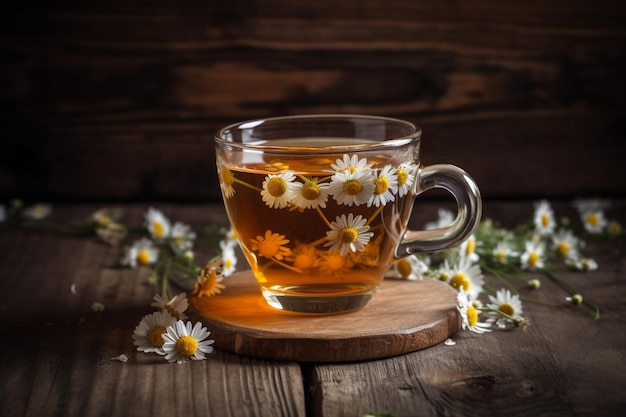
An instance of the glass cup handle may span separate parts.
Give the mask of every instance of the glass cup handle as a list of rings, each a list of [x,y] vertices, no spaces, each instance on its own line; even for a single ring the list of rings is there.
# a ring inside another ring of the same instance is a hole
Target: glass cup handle
[[[416,196],[428,190],[435,188],[441,188],[446,190],[454,196],[457,202],[458,209],[456,218],[450,226],[438,229],[417,231],[407,230],[395,253],[396,259],[400,259],[409,255],[443,250],[461,243],[472,234],[480,222],[482,210],[482,202],[479,189],[473,179],[463,170],[453,165],[445,164],[440,164],[421,168],[418,173],[416,188]]]

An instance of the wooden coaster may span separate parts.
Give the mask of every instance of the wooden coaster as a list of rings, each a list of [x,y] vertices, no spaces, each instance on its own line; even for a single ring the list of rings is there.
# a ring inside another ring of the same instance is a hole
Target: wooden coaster
[[[446,284],[432,279],[417,281],[386,279],[368,305],[359,310],[347,313],[331,315],[317,315],[286,312],[271,308],[264,300],[250,270],[231,275],[225,279],[226,288],[221,294],[211,297],[190,297],[190,315],[204,324],[210,331],[216,348],[256,358],[302,362],[343,362],[383,358],[420,350],[442,342],[461,328],[460,316],[456,308],[456,291]]]

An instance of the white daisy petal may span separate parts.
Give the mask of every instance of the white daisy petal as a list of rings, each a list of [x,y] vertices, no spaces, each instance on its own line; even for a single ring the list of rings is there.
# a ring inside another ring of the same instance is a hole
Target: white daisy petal
[[[366,220],[360,215],[355,216],[350,212],[347,217],[345,214],[338,216],[334,222],[331,222],[331,230],[327,232],[327,241],[324,246],[330,246],[330,252],[340,250],[341,256],[345,256],[349,251],[353,252],[362,251],[368,243],[370,239],[375,233],[368,231],[370,227],[366,224]]]

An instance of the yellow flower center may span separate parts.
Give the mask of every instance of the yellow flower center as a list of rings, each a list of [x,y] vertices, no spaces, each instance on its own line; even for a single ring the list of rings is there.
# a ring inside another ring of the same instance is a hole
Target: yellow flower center
[[[379,195],[384,193],[388,190],[389,186],[389,181],[386,177],[382,176],[383,177],[379,177],[374,181],[375,185],[375,194]]]
[[[409,276],[410,275],[412,271],[412,267],[410,263],[405,259],[401,259],[397,264],[397,269],[401,276],[405,278]]]
[[[398,186],[400,187],[404,185],[408,179],[408,174],[407,170],[401,167],[397,169],[397,176]]]
[[[550,223],[550,218],[548,214],[544,213],[541,216],[541,223],[543,227],[547,227]]]
[[[503,263],[506,259],[506,252],[503,250],[501,249],[497,251],[496,257],[498,261],[498,262]]]
[[[466,249],[465,252],[466,256],[468,256],[474,253],[476,244],[474,239],[472,238],[467,241]]]
[[[356,241],[358,237],[358,231],[353,227],[345,227],[338,232],[338,238],[342,243],[347,244],[352,243]]]
[[[320,195],[320,189],[317,183],[310,181],[307,180],[303,185],[301,190],[301,194],[305,199],[310,200],[316,200]]]
[[[597,214],[593,213],[588,213],[585,217],[585,222],[589,224],[590,225],[594,226],[598,225],[599,221],[599,217]]]
[[[562,241],[558,243],[557,248],[556,248],[559,255],[563,256],[563,257],[567,255],[570,249],[570,245],[568,242]]]
[[[533,252],[530,253],[528,259],[528,263],[530,266],[534,266],[538,263],[539,259],[539,257],[538,253],[533,251]]]
[[[508,316],[513,316],[515,312],[514,308],[509,304],[507,303],[502,303],[498,308],[498,310],[505,314],[510,315]]]
[[[474,327],[478,322],[478,313],[474,306],[469,306],[467,309],[467,313],[468,323],[470,327]]]
[[[146,250],[142,250],[138,252],[136,256],[136,260],[138,264],[145,265],[149,264],[150,260],[150,255],[148,251]]]
[[[164,340],[162,336],[166,331],[165,327],[159,326],[153,326],[149,331],[147,336],[148,340],[152,346],[156,347],[160,347],[164,345]]]
[[[608,227],[608,233],[612,235],[618,235],[621,233],[622,229],[622,228],[621,224],[615,221],[614,221],[610,223]]]
[[[164,235],[165,230],[163,224],[157,221],[153,221],[152,223],[152,227],[154,235],[157,238],[162,238]]]
[[[224,260],[224,267],[225,269],[229,269],[232,268],[233,264],[232,259],[230,258],[228,258]]]
[[[287,184],[282,178],[278,177],[273,177],[268,181],[267,186],[267,191],[274,197],[280,197],[286,192],[287,188]]]
[[[343,189],[345,193],[351,196],[353,196],[357,195],[361,192],[362,188],[362,185],[360,181],[355,179],[351,179],[351,180],[346,181],[343,186]]]
[[[193,355],[196,351],[198,347],[198,344],[194,337],[188,336],[183,336],[177,340],[176,345],[176,349],[179,354],[184,357],[189,357]]]
[[[309,268],[313,265],[314,259],[313,257],[306,254],[299,254],[294,260],[294,264],[297,268],[301,269],[305,269]]]
[[[332,255],[326,257],[326,263],[328,267],[332,270],[340,270],[345,265],[345,261],[344,258],[339,255]]]
[[[264,240],[259,243],[258,248],[261,255],[265,257],[270,258],[274,257],[279,251],[280,247],[275,241],[269,240]]]
[[[457,272],[451,279],[450,281],[450,285],[458,290],[462,288],[466,291],[468,291],[471,285],[470,279],[469,278],[466,274],[461,272]]]
[[[447,281],[448,277],[449,279],[449,274],[446,272],[441,272],[439,276],[439,280],[443,281]]]
[[[224,167],[221,170],[221,176],[224,183],[229,186],[233,184],[235,179],[233,175],[229,169]]]

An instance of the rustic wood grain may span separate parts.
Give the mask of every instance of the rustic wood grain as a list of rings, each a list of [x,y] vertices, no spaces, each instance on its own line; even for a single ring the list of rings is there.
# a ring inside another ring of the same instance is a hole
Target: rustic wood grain
[[[620,388],[626,374],[626,353],[624,349],[626,321],[623,312],[626,289],[622,279],[626,271],[624,246],[603,245],[603,252],[593,252],[600,265],[598,272],[586,273],[560,271],[559,275],[601,306],[601,320],[592,320],[588,309],[566,305],[564,291],[548,280],[542,279],[541,291],[523,293],[559,307],[546,307],[524,302],[524,314],[532,323],[525,329],[498,330],[480,335],[462,331],[451,338],[457,343],[453,347],[440,344],[416,353],[358,364],[317,364],[311,371],[311,416],[358,416],[366,412],[388,412],[396,417],[454,415],[490,416],[499,415],[530,416],[622,416],[626,403]],[[495,286],[498,281],[488,275],[487,280]],[[505,210],[496,210],[506,217]]]
[[[547,302],[560,304],[558,308],[525,303],[524,310],[532,325],[525,330],[498,330],[482,336],[463,331],[453,336],[454,346],[439,344],[417,352],[379,360],[334,364],[281,362],[248,358],[217,350],[208,360],[181,365],[164,363],[163,358],[136,352],[130,335],[142,316],[152,311],[148,305],[155,290],[147,281],[148,270],[118,268],[119,251],[88,237],[70,237],[2,230],[0,234],[0,327],[4,335],[0,350],[0,415],[51,416],[63,415],[108,416],[283,416],[360,416],[364,412],[391,412],[395,417],[412,416],[500,415],[517,416],[621,416],[626,404],[620,389],[626,384],[626,326],[625,245],[588,241],[588,248],[601,266],[596,272],[580,273],[562,271],[563,276],[601,307],[601,320],[593,321],[586,308],[569,306],[564,302],[565,293],[545,279],[535,297]],[[158,206],[170,219],[186,222],[196,227],[227,224],[222,205],[189,205],[163,204]],[[485,203],[485,215],[510,227],[529,219],[533,201]],[[99,205],[57,206],[52,214],[56,222],[87,218]],[[124,205],[126,225],[140,225],[147,205]],[[429,220],[440,204],[425,203],[416,215],[417,225]],[[609,213],[611,218],[626,219],[624,208],[616,205]],[[111,359],[123,352],[130,358],[125,364]],[[93,301],[101,302],[106,310],[98,312],[91,310]],[[565,204],[555,207],[558,213],[569,213]]]
[[[22,232],[0,232],[0,289],[3,295],[0,313],[1,329],[8,337],[0,350],[0,416],[24,415],[139,416],[206,415],[240,417],[265,415],[288,416],[305,415],[304,389],[299,365],[295,363],[259,361],[218,351],[210,355],[210,360],[179,365],[167,363],[161,356],[137,352],[131,338],[133,330],[143,316],[154,311],[149,305],[156,289],[148,282],[149,270],[118,268],[119,251],[90,238],[71,238]],[[62,218],[81,219],[91,214],[91,209],[67,210]],[[145,207],[127,210],[128,220],[140,224]],[[106,308],[98,313],[91,308],[95,301]],[[111,359],[124,354],[130,359],[125,363]],[[216,216],[224,218],[219,209]]]
[[[626,193],[620,156],[626,151],[624,120],[626,77],[624,46],[626,9],[620,0],[503,2],[498,0],[418,2],[408,0],[320,2],[246,0],[242,2],[152,2],[148,4],[120,2],[56,2],[36,8],[20,3],[4,9],[0,40],[2,91],[0,98],[3,151],[0,155],[0,198],[20,197],[78,201],[139,200],[219,201],[211,138],[214,131],[226,124],[245,119],[286,114],[332,112],[377,114],[410,119],[424,129],[424,159],[427,164],[446,162],[457,164],[474,176],[486,196],[506,198]]]
[[[248,356],[278,360],[302,362],[345,362],[377,359],[420,350],[441,342],[460,329],[460,317],[457,312],[456,292],[445,284],[433,280],[411,281],[389,279],[384,281],[371,301],[362,309],[344,314],[316,316],[276,311],[267,305],[251,272],[246,271],[228,277],[227,287],[219,297],[191,297],[190,305],[193,317],[201,321],[214,332],[215,346],[228,351]]]

